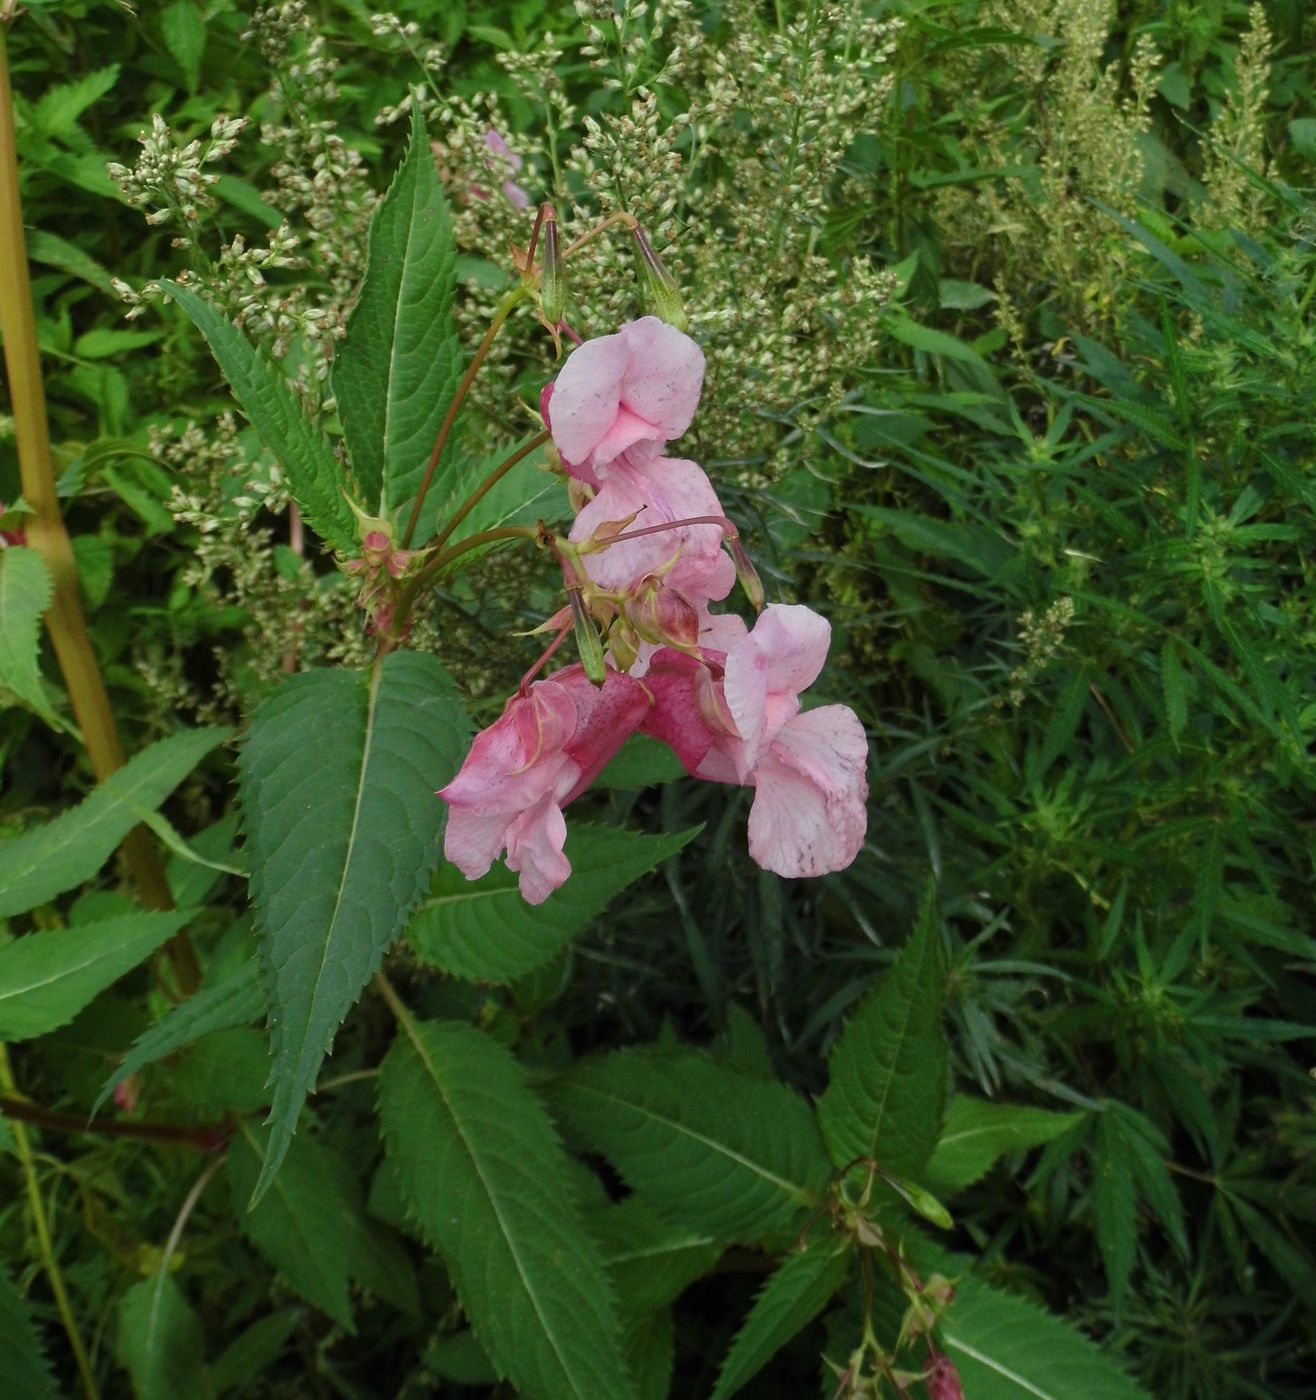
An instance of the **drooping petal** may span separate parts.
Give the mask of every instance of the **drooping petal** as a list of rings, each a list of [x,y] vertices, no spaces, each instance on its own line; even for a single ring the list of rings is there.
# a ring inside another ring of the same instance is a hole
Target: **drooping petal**
[[[664,442],[680,437],[689,427],[700,399],[705,367],[704,356],[698,345],[687,335],[655,316],[647,316],[622,327],[620,333],[627,345],[629,364],[623,383],[622,402],[633,412],[655,426]]]
[[[722,549],[723,529],[718,525],[687,526],[627,540],[627,533],[683,519],[723,515],[722,506],[704,470],[691,460],[658,458],[637,464],[632,460],[613,464],[598,494],[579,512],[570,534],[571,541],[585,541],[605,522],[636,518],[606,550],[586,556],[585,565],[592,580],[602,588],[621,592],[677,557],[677,563],[665,577],[666,583],[686,596],[696,606],[725,597],[735,582],[734,564]]]
[[[579,675],[573,682],[577,719],[575,731],[563,750],[578,771],[570,785],[559,784],[559,805],[565,807],[587,789],[628,738],[638,729],[651,707],[650,696],[639,682],[608,667],[603,687],[595,686],[584,677],[583,667],[568,668]]]
[[[692,420],[702,386],[704,363],[702,351],[690,338],[653,316],[623,326],[618,333],[586,341],[569,355],[554,384],[550,430],[568,472],[592,483],[606,476],[611,463],[623,455],[638,463],[656,454],[666,442],[684,432]]]
[[[769,605],[759,616],[745,640],[727,650],[725,691],[727,704],[745,744],[749,764],[756,762],[760,753],[771,744],[777,731],[798,711],[798,695],[816,679],[825,661],[830,640],[830,624],[818,614],[803,605]]]
[[[518,816],[507,829],[507,867],[519,874],[519,887],[523,898],[531,905],[540,904],[570,876],[571,866],[563,852],[566,836],[566,825],[560,808],[548,795],[537,804]]]
[[[551,431],[555,445],[566,462],[590,465],[594,449],[612,428],[620,405],[621,385],[628,366],[626,346],[620,334],[592,339],[577,347],[567,358],[554,383],[551,399]]]
[[[855,859],[866,835],[867,743],[858,717],[846,706],[833,705],[797,715],[782,727],[769,750],[761,756],[752,773],[755,795],[749,819],[749,850],[754,860],[764,868],[786,877],[811,877],[843,869]]]

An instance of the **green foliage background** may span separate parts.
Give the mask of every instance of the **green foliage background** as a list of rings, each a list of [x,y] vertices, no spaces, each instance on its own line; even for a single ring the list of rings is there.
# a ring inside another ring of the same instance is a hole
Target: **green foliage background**
[[[460,1125],[490,1108],[427,1097],[422,1048],[461,1061],[456,1021],[478,1024],[491,1101],[544,1079],[559,1130],[669,1212],[648,1224],[672,1284],[638,1294],[612,1246],[629,1237],[613,1217],[580,1249],[600,1332],[632,1358],[667,1349],[679,1394],[712,1394],[728,1351],[750,1397],[819,1392],[819,1352],[843,1359],[855,1318],[811,1301],[836,1262],[811,1248],[762,1285],[797,1221],[772,1193],[686,1216],[644,1125],[686,1077],[692,1102],[734,1073],[760,1122],[787,1121],[769,1077],[821,1098],[822,1141],[798,1133],[770,1166],[806,1186],[848,1157],[827,1126],[851,1067],[879,1055],[841,1027],[863,1003],[875,1046],[890,1019],[871,998],[925,999],[899,1082],[929,1105],[899,1167],[952,1209],[948,1247],[979,1259],[949,1348],[976,1400],[978,1336],[1027,1337],[1039,1303],[1084,1325],[1152,1395],[1170,1400],[1296,1400],[1309,1394],[1316,1299],[1311,735],[1316,718],[1313,486],[1315,23],[1298,2],[1259,5],[1273,40],[1261,85],[1247,56],[1257,14],[1233,2],[897,3],[871,13],[900,21],[879,118],[862,122],[823,189],[810,188],[808,159],[759,170],[740,207],[705,202],[672,255],[712,362],[721,310],[739,293],[767,295],[767,331],[710,383],[711,412],[750,423],[738,440],[697,443],[777,598],[818,605],[836,629],[828,682],[874,736],[869,844],[852,870],[812,886],[787,886],[747,862],[739,792],[617,778],[574,813],[582,882],[564,891],[556,926],[508,918],[506,984],[465,979],[484,910],[414,923],[392,970],[425,1020],[388,1055],[378,1088],[390,1155],[381,1163],[372,1124],[388,1014],[367,1000],[340,1031],[315,1135],[295,1138],[282,1197],[245,1211],[266,1147],[251,1125],[191,1215],[175,1276],[155,1269],[198,1165],[122,1139],[47,1135],[43,1182],[60,1258],[108,1394],[361,1395],[490,1394],[493,1377],[441,1265],[414,1246],[459,1250],[444,1219],[410,1219],[403,1182],[443,1169],[393,1140],[392,1118],[409,1112]],[[339,66],[332,103],[282,71],[282,98],[240,8],[183,0],[134,15],[107,0],[35,5],[10,32],[25,200],[54,436],[97,648],[135,748],[202,720],[246,722],[278,678],[262,665],[275,613],[300,618],[305,661],[354,654],[350,592],[322,557],[292,551],[278,483],[251,508],[233,503],[270,464],[250,429],[216,423],[228,393],[178,307],[125,323],[111,275],[138,287],[189,265],[106,176],[156,110],[187,140],[222,113],[332,120],[382,192],[404,153],[405,125],[373,123],[420,75],[404,43],[346,0],[305,9]],[[607,123],[648,83],[668,117],[703,100],[665,72],[654,15],[617,29],[618,88],[587,62],[585,22],[557,5],[400,6],[445,47],[445,82],[466,102],[494,95],[528,188],[601,205],[568,153],[582,134],[552,130],[500,55],[540,53],[580,113]],[[170,876],[207,955],[207,993],[224,1029],[139,1056],[144,1109],[195,1126],[264,1106],[267,1053],[243,970],[253,937],[236,876],[175,854]],[[15,703],[0,720],[0,870],[27,871],[46,816],[76,824],[88,778],[68,737],[40,719],[59,703],[54,667],[35,669],[5,622],[39,610],[42,581],[8,549],[0,555],[0,642]],[[549,585],[499,554],[481,574],[446,583],[432,618],[455,678],[493,715],[528,654],[505,634],[551,610]],[[24,1092],[55,1110],[86,1115],[119,1056],[168,1008],[143,971],[13,1054]],[[0,1288],[0,1327],[34,1386],[47,1370],[27,1313],[54,1339],[54,1306],[33,1274],[15,1164],[0,1122]],[[11,934],[66,925],[94,947],[104,924],[145,919],[105,880],[91,863],[12,907]],[[217,228],[258,243],[283,211],[269,191],[279,153],[249,140],[221,168]],[[164,808],[207,861],[235,863],[231,768],[213,757]],[[937,990],[897,955],[932,876],[954,1099],[938,1146]],[[511,340],[483,389],[501,432],[521,432],[551,361],[530,330]],[[460,242],[509,211],[457,199],[462,307],[474,319],[500,284],[504,247]],[[692,17],[710,51],[787,30],[786,9],[695,5]],[[353,1225],[331,1258],[291,1255],[277,1211],[302,1197]],[[598,1191],[535,1116],[524,1149],[552,1160],[530,1190]],[[350,257],[328,236],[304,265],[268,280],[327,298]],[[1092,1400],[1089,1353],[1067,1333],[1036,1383]],[[627,821],[653,836],[625,853],[635,880],[620,896],[607,832]],[[741,241],[742,222],[823,263],[767,263]],[[477,1335],[498,1335],[497,1302],[475,1296],[452,1268]],[[19,494],[10,420],[0,415],[0,501]],[[652,1307],[650,1331],[620,1334],[613,1295]],[[306,342],[253,331],[295,380]],[[848,13],[821,69],[844,92]],[[168,1321],[169,1347],[143,1351],[141,1317]],[[330,486],[323,505],[336,530],[353,529]],[[525,1348],[526,1386],[556,1363]],[[673,1157],[684,1189],[710,1163]],[[302,375],[302,399],[323,410],[326,391]],[[601,317],[602,292],[578,288],[582,308]],[[845,370],[835,344],[862,347],[862,363]],[[173,930],[140,923],[143,949]],[[818,300],[817,277],[854,294]],[[1161,60],[1140,78],[1140,40]],[[48,1342],[62,1386],[74,1372]],[[197,1316],[210,1368],[198,1375]]]

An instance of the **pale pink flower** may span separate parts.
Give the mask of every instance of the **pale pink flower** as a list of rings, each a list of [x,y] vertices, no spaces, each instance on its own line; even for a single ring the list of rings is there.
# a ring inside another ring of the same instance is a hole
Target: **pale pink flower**
[[[569,537],[576,544],[589,540],[601,526],[635,517],[605,549],[583,556],[587,574],[599,588],[622,593],[647,576],[662,571],[664,584],[685,596],[695,606],[727,597],[735,581],[735,566],[723,549],[723,527],[717,524],[686,526],[627,539],[628,532],[696,517],[723,517],[722,507],[705,472],[694,462],[683,459],[654,458],[637,464],[624,458],[614,461],[596,496],[579,511]]]
[[[847,867],[859,852],[866,834],[867,742],[858,717],[845,705],[832,705],[800,713],[799,694],[815,680],[826,657],[831,627],[807,607],[772,605],[761,614],[752,630],[739,638],[729,631],[725,653],[706,648],[703,661],[668,650],[657,652],[643,679],[656,701],[642,729],[670,745],[689,773],[713,781],[749,784],[756,789],[749,820],[749,852],[759,865],[786,877],[816,876]]]
[[[638,728],[651,702],[640,683],[609,668],[602,688],[592,684],[578,664],[533,684],[526,693],[512,697],[499,720],[478,735],[459,773],[439,794],[450,806],[444,848],[446,858],[472,880],[484,875],[505,849],[508,868],[519,873],[520,892],[529,904],[540,904],[569,877],[571,866],[563,852],[567,828],[561,810],[583,793],[629,735]]]
[[[488,128],[484,137],[486,147],[492,155],[506,161],[514,172],[520,172],[523,166],[523,158],[511,150],[502,136],[494,128]],[[529,196],[521,186],[509,178],[502,183],[502,193],[518,209],[527,209],[531,202]],[[479,198],[485,198],[483,191],[472,189]]]
[[[586,341],[571,353],[541,403],[556,446],[569,473],[595,486],[605,478],[612,463],[624,453],[631,462],[643,462],[658,455],[663,444],[681,436],[691,424],[701,392],[704,372],[704,355],[692,339],[656,317],[648,316],[625,325],[615,334]]]

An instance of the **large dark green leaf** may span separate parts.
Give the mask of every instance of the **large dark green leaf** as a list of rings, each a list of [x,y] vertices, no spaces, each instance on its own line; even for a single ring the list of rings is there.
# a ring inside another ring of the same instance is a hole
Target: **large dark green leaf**
[[[1079,1112],[1060,1113],[1027,1106],[997,1103],[959,1094],[951,1102],[942,1134],[920,1183],[941,1197],[950,1197],[982,1177],[1000,1157],[1045,1144],[1075,1125],[1082,1116]]]
[[[371,222],[366,273],[342,346],[335,358],[333,384],[353,469],[367,512],[386,518],[412,503],[441,424],[463,372],[462,355],[451,312],[456,279],[456,253],[451,220],[423,119],[413,103],[411,138],[406,157]]]
[[[930,891],[915,931],[889,971],[848,1020],[829,1059],[830,1084],[818,1104],[819,1123],[835,1164],[840,1167],[859,1159],[874,1159],[883,1170],[902,1178],[916,1178],[930,1158],[940,1135],[947,1089],[948,1053],[940,1022],[946,981],[934,899]]]
[[[295,1129],[298,1113],[339,1025],[409,917],[439,857],[437,840],[444,809],[434,792],[454,774],[467,744],[469,724],[444,669],[431,657],[405,652],[391,654],[367,672],[319,670],[301,673],[258,710],[240,760],[240,798],[253,873],[251,882],[270,1017],[273,1057],[270,1141],[256,1195],[267,1189]]]
[[[500,864],[477,881],[467,881],[456,868],[444,865],[436,874],[429,893],[408,930],[408,940],[422,959],[460,978],[497,982],[513,980],[543,964],[589,925],[623,889],[685,846],[702,828],[654,837],[624,829],[572,826],[565,849],[573,867],[570,879],[541,905],[529,906],[520,895],[517,875]]]
[[[5,1268],[0,1266],[0,1372],[10,1393],[25,1400],[54,1400],[56,1389],[30,1309],[14,1287]]]
[[[380,1109],[390,1160],[396,1165],[407,1205],[426,1241],[442,1255],[477,1337],[504,1376],[530,1400],[632,1400],[636,1393],[622,1358],[620,1325],[603,1260],[576,1205],[572,1169],[548,1117],[510,1052],[471,1026],[406,1021],[380,1072]]]
[[[625,1050],[585,1062],[551,1086],[551,1101],[583,1145],[608,1157],[633,1189],[664,1214],[720,1241],[751,1240],[797,1227],[828,1183],[830,1168],[809,1106],[782,1084],[738,1072],[695,1051],[647,1048]]]
[[[786,1343],[823,1310],[845,1278],[852,1252],[851,1242],[824,1235],[804,1250],[790,1255],[767,1281],[725,1359],[711,1400],[727,1400],[752,1379]]]

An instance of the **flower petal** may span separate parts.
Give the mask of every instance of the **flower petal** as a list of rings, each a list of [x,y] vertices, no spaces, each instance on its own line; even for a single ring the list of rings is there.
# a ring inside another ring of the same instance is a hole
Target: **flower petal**
[[[507,829],[507,867],[519,874],[519,887],[524,900],[533,905],[540,904],[570,876],[572,866],[563,853],[567,828],[561,810],[549,795],[542,801],[518,816]]]
[[[554,383],[551,399],[551,432],[558,451],[567,462],[588,465],[594,449],[613,427],[620,403],[622,381],[628,367],[627,349],[621,334],[594,338],[577,347],[567,358]]]
[[[786,723],[751,775],[756,790],[749,820],[749,850],[761,867],[787,877],[816,876],[848,867],[862,847],[866,832],[867,742],[858,717],[846,706],[834,705],[799,714]]]
[[[761,751],[771,744],[776,733],[798,710],[798,695],[816,679],[825,661],[830,641],[830,623],[809,608],[798,605],[770,605],[760,614],[747,638],[727,651],[725,691],[728,707],[745,742],[749,764],[753,765]]]
[[[621,401],[625,406],[656,427],[655,437],[667,441],[681,436],[689,427],[698,405],[703,383],[705,364],[703,352],[690,337],[655,316],[647,316],[622,327],[620,333],[627,346],[628,366],[622,385]]]

